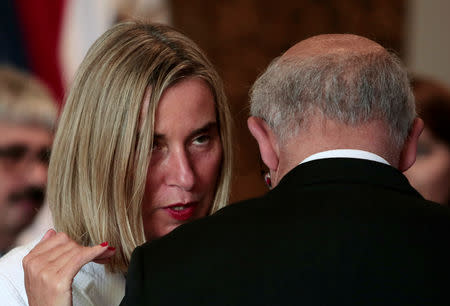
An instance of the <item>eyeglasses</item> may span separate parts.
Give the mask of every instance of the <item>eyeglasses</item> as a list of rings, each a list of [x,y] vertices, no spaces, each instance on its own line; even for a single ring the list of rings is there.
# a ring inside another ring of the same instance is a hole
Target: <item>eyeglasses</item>
[[[37,163],[44,166],[48,166],[50,154],[50,148],[46,147],[39,148],[38,150],[32,150],[27,146],[23,144],[15,144],[8,146],[0,147],[0,164],[4,170],[13,174],[17,174],[24,171],[30,167],[31,163]]]

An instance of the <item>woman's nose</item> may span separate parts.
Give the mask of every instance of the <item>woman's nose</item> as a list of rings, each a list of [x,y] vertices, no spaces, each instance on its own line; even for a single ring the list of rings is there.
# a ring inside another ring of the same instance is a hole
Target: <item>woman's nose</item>
[[[195,176],[193,168],[190,160],[186,151],[184,150],[177,150],[171,153],[168,165],[167,172],[167,184],[171,186],[176,186],[184,190],[190,190],[194,187],[195,181]]]

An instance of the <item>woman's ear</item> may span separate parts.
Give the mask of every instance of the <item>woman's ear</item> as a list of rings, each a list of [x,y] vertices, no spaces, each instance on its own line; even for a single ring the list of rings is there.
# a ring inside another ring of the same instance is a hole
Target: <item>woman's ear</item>
[[[248,127],[251,133],[256,140],[258,144],[261,156],[264,163],[271,171],[275,171],[278,167],[279,161],[279,154],[278,145],[274,134],[270,128],[263,119],[257,117],[251,116],[247,121]]]
[[[409,169],[414,163],[416,159],[418,140],[422,132],[424,127],[424,123],[421,118],[414,119],[413,125],[406,140],[402,150],[400,156],[398,167],[399,170],[403,172]]]

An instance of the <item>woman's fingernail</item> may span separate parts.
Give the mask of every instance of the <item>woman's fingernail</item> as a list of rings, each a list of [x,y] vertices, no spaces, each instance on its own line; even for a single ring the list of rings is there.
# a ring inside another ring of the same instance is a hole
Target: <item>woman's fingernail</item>
[[[110,245],[107,249],[111,251],[117,250],[116,249],[116,248],[111,246]]]
[[[100,246],[104,247],[108,245],[108,242],[104,242],[100,244]]]

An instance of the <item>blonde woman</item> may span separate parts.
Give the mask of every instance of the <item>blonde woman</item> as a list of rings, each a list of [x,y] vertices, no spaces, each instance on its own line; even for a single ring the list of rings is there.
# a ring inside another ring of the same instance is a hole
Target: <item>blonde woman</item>
[[[47,197],[53,215],[56,232],[51,229],[39,243],[13,250],[0,261],[0,292],[2,302],[11,305],[69,305],[72,301],[76,305],[118,305],[124,294],[126,272],[131,254],[136,246],[166,234],[179,225],[214,212],[227,204],[231,174],[231,153],[230,116],[221,81],[213,67],[200,49],[188,38],[167,26],[128,22],[114,27],[99,38],[89,51],[80,68],[68,95],[56,136],[50,161]]]

